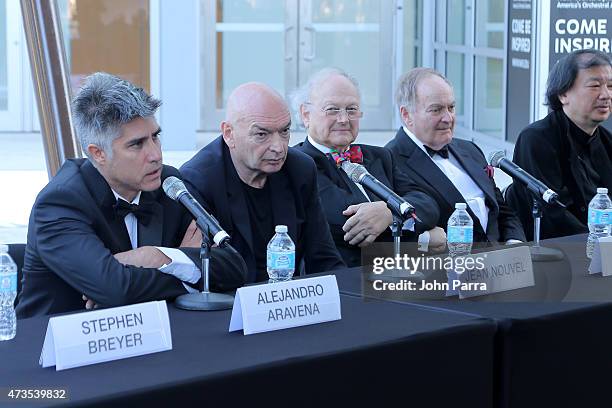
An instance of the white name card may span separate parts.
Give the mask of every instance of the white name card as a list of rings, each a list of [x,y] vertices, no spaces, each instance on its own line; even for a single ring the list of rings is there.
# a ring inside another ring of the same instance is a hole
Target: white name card
[[[44,367],[56,366],[56,371],[87,365],[164,351],[172,349],[171,333],[167,307],[165,300],[144,303],[50,318],[39,363]]]
[[[277,330],[331,321],[341,319],[341,309],[339,293],[336,277],[331,275],[244,287],[237,289],[232,312],[229,332],[243,330],[244,335]]]
[[[471,266],[460,272],[457,262],[455,270],[448,271],[448,280],[449,289],[446,296],[459,295],[460,299],[468,298],[496,293],[527,287],[534,286],[534,275],[530,251],[528,247],[522,246],[466,256],[465,258],[472,258],[473,262],[466,262],[462,264]]]
[[[612,276],[612,237],[604,237],[598,239],[598,241],[595,245],[593,254],[589,268],[589,273],[592,274],[602,273],[602,276]]]

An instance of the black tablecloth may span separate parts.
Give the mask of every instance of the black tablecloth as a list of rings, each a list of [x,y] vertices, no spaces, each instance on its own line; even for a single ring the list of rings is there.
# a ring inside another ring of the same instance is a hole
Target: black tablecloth
[[[445,298],[440,294],[381,293],[373,290],[367,273],[358,268],[337,272],[338,282],[342,293],[369,298],[383,298],[395,302],[418,305],[428,309],[453,311],[462,314],[491,318],[497,323],[498,332],[495,338],[495,370],[494,393],[495,407],[589,407],[610,406],[608,391],[608,377],[612,369],[612,278],[599,275],[587,275],[588,261],[585,255],[586,235],[544,241],[544,245],[561,249],[565,254],[565,259],[556,262],[534,263],[534,270],[536,286],[472,299]]]
[[[41,368],[38,364],[48,317],[19,320],[17,339],[0,343],[0,387],[35,388],[68,388],[70,400],[63,402],[76,405],[107,406],[114,403],[162,406],[196,403],[200,406],[218,406],[223,403],[229,404],[312,406],[340,399],[344,405],[371,403],[376,405],[398,401],[417,407],[484,407],[492,405],[493,341],[495,325],[491,320],[381,301],[341,296],[343,320],[248,336],[240,332],[228,333],[230,311],[214,312],[188,312],[169,307],[174,350],[165,352],[56,372],[54,368]],[[17,406],[31,405],[21,401]]]

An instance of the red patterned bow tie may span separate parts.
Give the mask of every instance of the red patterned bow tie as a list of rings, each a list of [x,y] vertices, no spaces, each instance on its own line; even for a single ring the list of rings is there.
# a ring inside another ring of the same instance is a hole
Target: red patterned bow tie
[[[343,161],[347,160],[353,163],[363,163],[363,155],[360,146],[354,145],[350,147],[350,148],[343,152],[338,152],[336,149],[332,149],[328,155],[336,164],[339,167]]]

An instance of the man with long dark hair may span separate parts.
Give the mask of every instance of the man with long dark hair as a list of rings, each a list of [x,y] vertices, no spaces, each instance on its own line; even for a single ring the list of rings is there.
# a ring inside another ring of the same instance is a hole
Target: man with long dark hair
[[[612,191],[612,134],[600,125],[609,118],[612,98],[612,63],[610,57],[599,51],[590,49],[575,51],[557,62],[549,74],[546,95],[546,103],[552,111],[543,119],[535,122],[522,131],[516,143],[513,161],[558,193],[562,202],[567,205],[566,209],[544,206],[541,227],[541,239],[588,232],[587,221],[588,204],[595,194],[598,187],[606,187]],[[532,239],[533,224],[531,212],[532,198],[524,187],[514,183],[507,193],[508,203],[518,211],[528,237]]]

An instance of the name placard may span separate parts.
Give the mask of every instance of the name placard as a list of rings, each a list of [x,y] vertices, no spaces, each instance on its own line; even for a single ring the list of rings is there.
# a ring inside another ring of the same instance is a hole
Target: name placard
[[[55,317],[50,317],[39,363],[44,367],[55,366],[57,371],[92,364],[158,352],[172,349],[171,333],[166,301],[151,302]]]
[[[243,330],[244,335],[283,329],[319,323],[341,319],[341,309],[339,293],[336,277],[331,275],[245,287],[237,289],[232,312],[229,332]]]
[[[589,273],[592,274],[602,273],[602,276],[612,276],[612,236],[608,237],[599,238],[597,243],[595,245],[593,254],[589,268]]]
[[[496,293],[527,287],[534,286],[534,275],[530,251],[528,247],[522,246],[466,256],[463,265],[471,265],[461,269],[457,268],[447,272],[449,281],[448,286],[447,296],[458,294],[460,299],[468,298]],[[466,259],[472,259],[471,263]]]

